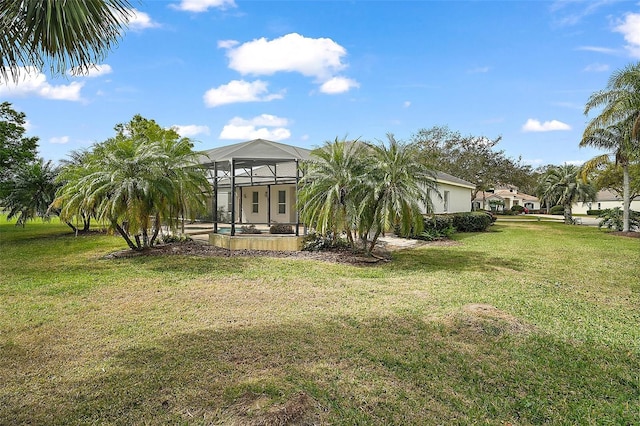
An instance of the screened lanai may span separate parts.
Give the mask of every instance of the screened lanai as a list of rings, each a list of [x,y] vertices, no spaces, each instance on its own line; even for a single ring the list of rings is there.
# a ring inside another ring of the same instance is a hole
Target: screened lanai
[[[227,232],[234,237],[237,225],[271,225],[275,223],[294,226],[296,237],[300,234],[300,220],[296,202],[301,173],[300,162],[309,159],[310,150],[263,139],[257,139],[251,141],[215,148],[204,152],[200,163],[212,171],[213,200],[213,233]]]

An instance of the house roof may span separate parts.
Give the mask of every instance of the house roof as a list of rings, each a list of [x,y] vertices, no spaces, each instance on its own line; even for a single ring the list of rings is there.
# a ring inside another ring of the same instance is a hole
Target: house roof
[[[441,183],[448,183],[457,186],[467,187],[473,189],[475,188],[475,184],[454,176],[444,172],[436,171],[435,174],[436,180]]]
[[[516,200],[520,200],[537,202],[540,200],[536,197],[525,193],[513,192],[508,189],[503,189],[501,190],[496,190],[493,192],[485,192],[481,191],[477,193],[473,201],[478,201],[487,200],[491,198],[498,198],[503,200],[509,198]]]
[[[217,162],[219,169],[224,170],[230,167],[228,163],[233,160],[238,167],[249,166],[263,166],[298,160],[306,160],[310,158],[310,150],[302,148],[262,139],[256,139],[250,141],[224,146],[201,152],[200,164],[211,167]]]

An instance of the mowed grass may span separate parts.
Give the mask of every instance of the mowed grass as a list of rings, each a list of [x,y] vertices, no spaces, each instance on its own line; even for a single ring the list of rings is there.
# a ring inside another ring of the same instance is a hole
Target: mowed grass
[[[209,258],[179,256],[108,259],[104,255],[126,248],[121,238],[106,235],[72,236],[64,225],[32,222],[23,229],[0,220],[0,424],[497,424],[636,424],[640,422],[640,239],[611,236],[595,228],[540,222],[510,222],[493,226],[491,232],[457,235],[458,246],[430,246],[396,253],[392,262],[371,266],[347,266],[311,260],[237,257]]]

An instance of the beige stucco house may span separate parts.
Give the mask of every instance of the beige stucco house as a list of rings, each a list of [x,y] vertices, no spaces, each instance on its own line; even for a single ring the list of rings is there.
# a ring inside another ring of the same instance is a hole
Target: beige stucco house
[[[588,210],[601,210],[610,209],[616,207],[623,208],[623,202],[622,197],[611,191],[607,190],[602,190],[597,193],[595,202],[579,203],[575,203],[572,207],[572,214],[586,214]],[[631,202],[630,206],[631,210],[640,211],[640,197],[635,197]]]
[[[478,192],[472,202],[473,210],[496,210],[501,211],[510,209],[515,205],[519,205],[529,210],[538,210],[541,208],[540,201],[537,197],[527,194],[519,192],[517,187],[510,185],[502,187],[499,187],[493,190],[483,192],[483,191]]]

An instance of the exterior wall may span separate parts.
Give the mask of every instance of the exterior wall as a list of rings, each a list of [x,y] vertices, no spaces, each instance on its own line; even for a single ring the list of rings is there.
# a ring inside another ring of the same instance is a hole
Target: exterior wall
[[[304,236],[280,235],[240,235],[232,236],[223,234],[209,233],[209,244],[230,250],[257,250],[280,251],[298,251],[302,250]]]
[[[436,194],[432,194],[431,198],[434,210],[433,213],[439,214],[446,213],[471,212],[471,198],[472,190],[469,188],[457,186],[440,182],[437,185],[439,191],[443,198],[441,200]],[[445,210],[445,191],[448,191],[448,202]]]
[[[599,210],[610,209],[616,207],[622,208],[623,206],[622,200],[609,200],[605,201],[599,201],[588,203],[576,203],[572,205],[572,214],[586,214],[588,210]],[[636,199],[631,201],[630,208],[635,211],[640,211],[640,199]]]
[[[249,187],[242,187],[242,192],[239,188],[236,190],[237,200],[237,214],[243,223],[268,223],[267,209],[270,208],[270,223],[296,223],[296,194],[295,185],[287,184],[282,185],[257,186]],[[279,213],[279,191],[285,191],[285,213]],[[258,213],[253,213],[253,194],[256,191],[258,195]],[[269,190],[271,206],[268,206],[269,200]],[[242,195],[240,198],[240,191]]]
[[[242,187],[241,214],[242,223],[267,223],[268,187],[266,186],[254,186],[252,187]],[[253,213],[253,194],[257,192],[258,200],[258,213]]]

